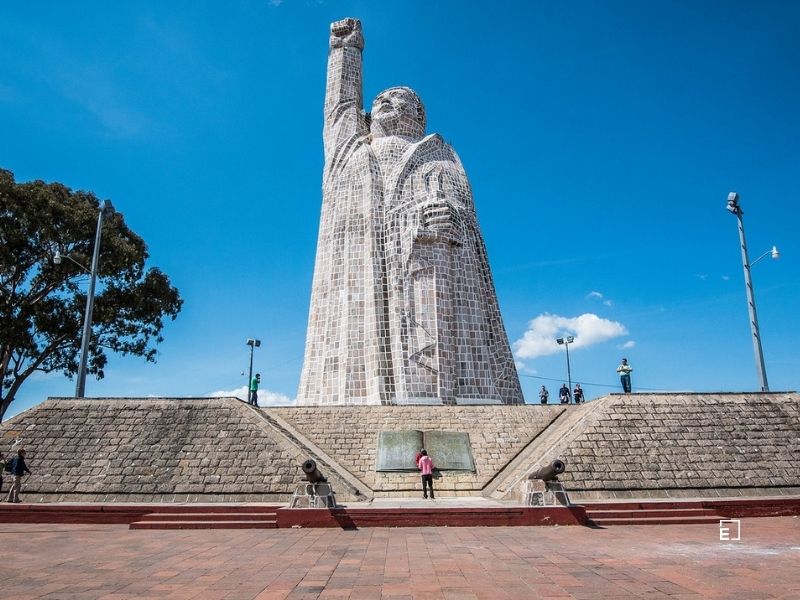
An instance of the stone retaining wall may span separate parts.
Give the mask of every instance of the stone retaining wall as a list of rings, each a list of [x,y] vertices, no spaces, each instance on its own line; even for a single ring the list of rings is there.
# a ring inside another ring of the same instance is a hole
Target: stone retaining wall
[[[467,432],[469,436],[477,472],[446,471],[433,483],[442,495],[480,495],[483,488],[525,447],[565,411],[563,406],[526,406],[455,406],[305,407],[268,409],[269,413],[278,415],[321,447],[341,465],[371,488],[375,496],[416,495],[420,493],[420,476],[415,473],[387,473],[375,471],[378,433],[382,431],[407,430],[431,430]]]
[[[266,425],[257,410],[233,398],[207,399],[52,399],[3,423],[0,427],[0,451],[7,455],[17,443],[25,446],[32,475],[24,479],[23,495],[27,501],[258,501],[285,500],[292,492],[300,474],[299,466],[307,457],[306,452]]]
[[[235,399],[51,399],[0,425],[0,451],[6,453],[21,443],[28,449],[28,461],[33,475],[25,479],[23,494],[28,501],[286,501],[301,478],[299,466],[307,457],[317,458],[324,473],[331,478],[340,500],[353,501],[376,496],[405,496],[419,494],[419,476],[414,473],[379,473],[375,471],[378,431],[409,429],[468,432],[476,465],[476,473],[446,471],[435,484],[440,495],[486,495],[511,500],[520,498],[528,473],[557,457],[567,461],[567,473],[561,477],[574,498],[715,496],[800,494],[800,399],[796,393],[755,394],[650,394],[612,395],[581,406],[477,406],[449,407],[411,406],[254,408]]]
[[[656,394],[612,395],[581,407],[586,412],[576,427],[554,443],[533,449],[536,458],[510,476],[504,487],[507,496],[519,497],[525,476],[537,465],[561,457],[567,464],[567,472],[561,478],[575,498],[625,498],[800,494],[800,397],[795,393],[769,393],[727,394]]]

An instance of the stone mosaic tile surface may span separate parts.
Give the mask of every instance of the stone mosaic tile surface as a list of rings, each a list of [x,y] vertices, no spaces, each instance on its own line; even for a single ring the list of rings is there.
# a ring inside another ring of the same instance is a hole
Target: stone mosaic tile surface
[[[425,108],[411,88],[393,87],[378,94],[369,113],[363,111],[362,55],[364,40],[360,22],[351,18],[332,24],[329,46],[323,134],[325,157],[322,206],[303,367],[298,393],[300,405],[459,404],[520,404],[524,400],[501,316],[483,239],[479,227],[471,187],[458,155],[438,134],[426,135]]]

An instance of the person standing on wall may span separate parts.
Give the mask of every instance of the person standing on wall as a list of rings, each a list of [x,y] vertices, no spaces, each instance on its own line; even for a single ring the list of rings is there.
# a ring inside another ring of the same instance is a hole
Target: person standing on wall
[[[540,401],[541,404],[547,404],[548,402],[549,397],[549,393],[545,386],[543,384],[539,393]]]
[[[584,393],[579,383],[576,383],[573,393],[573,398],[576,405],[584,402]]]
[[[633,369],[628,363],[627,358],[622,358],[621,364],[617,367],[617,373],[620,374],[620,378],[624,393],[631,393],[631,378],[630,374]]]
[[[13,479],[6,501],[13,503],[20,503],[19,494],[21,486],[21,481],[24,474],[30,474],[31,473],[26,464],[24,458],[26,454],[24,448],[20,448],[17,452],[17,455],[11,459],[11,472]]]
[[[258,394],[257,396],[258,388],[261,380],[259,372],[258,374],[257,372],[250,382],[249,395],[249,403],[254,406],[258,406]]]
[[[566,383],[564,383],[559,391],[559,396],[560,404],[569,404],[571,397],[571,393]]]
[[[420,452],[421,455],[418,462],[418,466],[421,472],[423,492],[423,498],[427,500],[428,494],[428,489],[430,492],[430,498],[434,500],[433,479],[433,465],[432,460],[428,455],[426,450],[422,449]]]

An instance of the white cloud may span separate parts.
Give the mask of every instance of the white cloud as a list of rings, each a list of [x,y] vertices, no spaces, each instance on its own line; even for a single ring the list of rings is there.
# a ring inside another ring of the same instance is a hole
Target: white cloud
[[[598,291],[593,290],[585,297],[588,299],[593,299],[602,300],[603,305],[609,307],[613,307],[613,301],[610,299],[604,299],[605,297],[603,293]]]
[[[267,390],[258,390],[258,402],[259,406],[281,406],[294,405],[296,400],[292,399],[285,395],[280,393]]]
[[[635,347],[636,343],[634,340],[628,340],[623,344],[619,346],[618,347],[618,348],[623,349],[627,349]]]
[[[721,277],[723,281],[728,281],[730,280],[730,276],[726,275],[722,275]]]
[[[537,374],[536,369],[528,367],[526,364],[521,361],[515,361],[515,365],[517,369],[518,373],[529,375],[533,375]]]
[[[262,389],[258,390],[258,405],[262,407],[267,406],[285,406],[294,404],[296,401],[283,394]],[[248,390],[247,386],[242,386],[230,391],[222,390],[213,392],[207,395],[213,397],[235,397],[246,401],[248,397]]]
[[[571,318],[545,313],[530,321],[528,328],[520,339],[512,344],[516,358],[527,359],[558,353],[561,349],[555,340],[565,335],[573,335],[575,339],[572,345],[573,349],[586,347],[628,334],[627,330],[624,325],[618,322],[602,318],[592,313],[587,313]]]

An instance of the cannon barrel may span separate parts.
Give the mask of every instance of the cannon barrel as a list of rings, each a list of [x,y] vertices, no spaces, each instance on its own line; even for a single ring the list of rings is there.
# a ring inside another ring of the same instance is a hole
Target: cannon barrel
[[[304,461],[301,468],[308,482],[315,483],[326,482],[327,480],[319,470],[316,463],[313,459],[309,459]]]
[[[542,467],[529,475],[528,479],[532,480],[553,481],[557,480],[557,476],[565,471],[566,465],[562,460],[556,459],[549,465]]]

